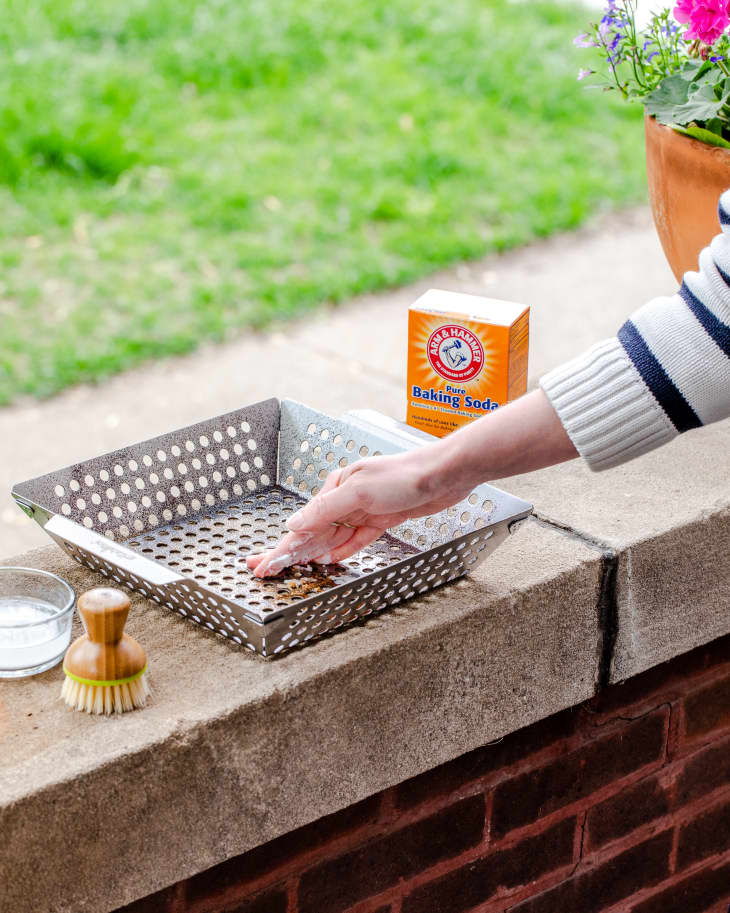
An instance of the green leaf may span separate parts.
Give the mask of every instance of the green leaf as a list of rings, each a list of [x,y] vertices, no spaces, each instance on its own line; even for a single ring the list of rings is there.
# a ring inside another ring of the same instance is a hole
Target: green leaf
[[[730,149],[730,142],[723,137],[711,131],[692,124],[686,127],[676,125],[671,125],[675,131],[689,136],[707,144]]]
[[[688,82],[692,82],[712,66],[709,62],[696,59],[692,59],[685,62],[680,71],[686,78]]]
[[[690,87],[690,94],[703,86],[715,86],[723,83],[724,79],[720,71],[714,68],[699,71],[695,76]]]
[[[705,127],[706,130],[721,137],[723,136],[723,130],[724,124],[721,118],[712,118],[706,122]]]
[[[670,124],[678,120],[675,116],[675,110],[680,106],[686,103],[688,98],[690,82],[680,73],[666,77],[646,98],[645,105],[647,113],[656,117],[660,123]]]
[[[687,102],[676,107],[674,113],[674,121],[685,126],[694,121],[705,122],[717,116],[720,111],[726,103],[727,96],[718,97],[713,86],[705,85],[689,96]]]
[[[719,98],[714,85],[703,85],[698,88],[688,84],[682,74],[675,74],[664,80],[646,99],[646,112],[655,116],[660,123],[671,125],[678,124],[685,127],[693,122],[705,122],[717,117],[729,98],[723,81]]]

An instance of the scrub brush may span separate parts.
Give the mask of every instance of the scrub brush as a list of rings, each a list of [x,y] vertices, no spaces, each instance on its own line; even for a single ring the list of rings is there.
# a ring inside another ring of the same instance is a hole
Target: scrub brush
[[[97,714],[121,713],[144,706],[150,691],[147,679],[147,663],[145,651],[134,639],[123,632],[131,602],[124,592],[110,587],[97,587],[83,594],[79,599],[78,606],[86,632],[71,645],[65,656],[63,667],[66,676],[61,696],[72,709]]]

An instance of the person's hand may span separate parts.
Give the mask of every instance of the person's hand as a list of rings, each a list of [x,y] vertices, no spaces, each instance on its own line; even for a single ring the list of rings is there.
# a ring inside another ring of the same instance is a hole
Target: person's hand
[[[421,449],[391,456],[377,457],[359,461],[345,468],[333,471],[327,478],[321,492],[286,522],[289,531],[274,549],[247,558],[248,567],[259,577],[277,574],[287,566],[313,561],[327,564],[340,562],[374,541],[389,528],[396,526],[408,518],[429,515],[452,505],[467,495],[471,489],[458,479],[445,482],[438,471],[442,448],[438,443]]]
[[[359,461],[328,476],[321,492],[287,522],[289,531],[274,549],[247,558],[248,567],[259,577],[274,575],[293,564],[310,562],[336,563],[350,556],[379,537],[386,530],[410,518],[430,515],[453,505],[468,495],[479,482],[534,470],[576,457],[577,452],[545,394],[539,389],[437,442],[409,452]]]

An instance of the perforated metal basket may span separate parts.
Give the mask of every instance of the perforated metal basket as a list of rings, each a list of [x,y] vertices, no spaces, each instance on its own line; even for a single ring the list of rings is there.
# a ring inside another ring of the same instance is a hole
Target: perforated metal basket
[[[246,554],[274,545],[283,532],[286,518],[317,493],[329,471],[369,455],[392,453],[419,446],[432,438],[373,412],[352,413],[338,420],[294,402],[272,399],[57,471],[15,486],[12,497],[71,557],[116,584],[126,586],[212,630],[266,656],[274,655],[459,577],[483,560],[531,510],[530,504],[484,484],[460,504],[434,516],[406,522],[357,555],[336,566],[259,581],[245,566]]]

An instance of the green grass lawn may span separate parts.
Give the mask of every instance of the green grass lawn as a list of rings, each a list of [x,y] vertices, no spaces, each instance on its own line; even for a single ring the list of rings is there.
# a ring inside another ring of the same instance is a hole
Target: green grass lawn
[[[565,5],[475,0],[1,0],[0,14],[0,404],[24,393],[47,395],[75,382],[100,378],[148,358],[187,351],[204,338],[220,339],[349,295],[413,279],[450,262],[499,250],[576,225],[595,209],[644,198],[643,145],[639,109],[576,83],[576,69],[587,62],[570,43],[588,15]]]

